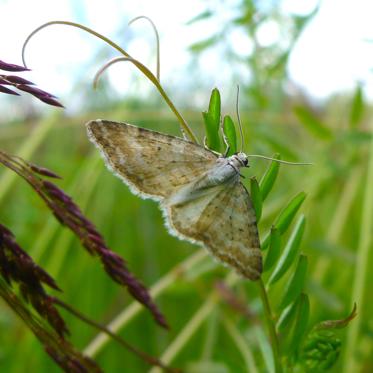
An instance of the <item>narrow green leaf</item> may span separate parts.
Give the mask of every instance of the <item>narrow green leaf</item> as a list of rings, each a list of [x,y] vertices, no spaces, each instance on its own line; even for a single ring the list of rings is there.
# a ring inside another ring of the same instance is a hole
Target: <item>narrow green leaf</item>
[[[221,99],[219,90],[215,87],[212,91],[210,99],[208,112],[212,119],[214,126],[215,130],[217,131],[219,130],[221,114]]]
[[[282,310],[295,300],[301,293],[303,289],[305,283],[308,263],[306,255],[300,255],[298,259],[297,265],[294,273],[291,278],[290,278],[286,287],[285,293],[283,297],[279,306],[279,309]]]
[[[304,215],[301,215],[297,222],[287,243],[283,253],[280,258],[268,282],[268,285],[271,285],[278,281],[286,272],[295,259],[300,247],[300,243],[304,232],[305,226],[305,219]]]
[[[259,184],[262,195],[262,200],[264,201],[268,195],[272,188],[274,184],[277,177],[280,165],[278,162],[272,161],[270,165],[269,165],[262,178],[261,179]],[[271,158],[280,159],[280,155],[278,153]]]
[[[219,131],[216,130],[212,118],[208,112],[202,112],[203,116],[205,125],[206,137],[206,144],[209,149],[220,152],[220,144]]]
[[[311,134],[318,138],[326,140],[332,138],[332,133],[330,129],[323,123],[307,108],[302,106],[294,107],[294,112],[298,119]]]
[[[289,346],[289,353],[293,352],[297,353],[302,343],[302,340],[304,336],[308,326],[310,306],[308,296],[303,293],[300,296],[300,300],[297,309],[295,323],[292,334],[292,337]]]
[[[247,27],[247,25],[249,25],[254,24],[253,19],[253,18],[257,13],[256,8],[257,6],[253,4],[253,0],[245,0],[244,5],[245,3],[244,8],[242,6],[242,12],[239,12],[238,17],[233,19],[234,24]]]
[[[362,119],[364,112],[364,101],[363,92],[361,84],[359,84],[356,89],[353,97],[349,121],[352,128],[355,128],[359,123]]]
[[[257,140],[261,139],[271,146],[272,149],[281,154],[281,156],[287,159],[292,160],[296,160],[299,158],[297,153],[290,147],[289,146],[288,142],[284,139],[280,139],[278,135],[276,135],[271,131],[267,129],[263,129],[263,132],[256,134],[257,138]]]
[[[223,131],[226,141],[227,142],[229,147],[229,151],[227,155],[229,156],[237,152],[237,137],[234,123],[230,116],[226,115],[223,120]]]
[[[250,180],[251,193],[251,197],[253,205],[256,215],[257,223],[259,222],[261,217],[262,211],[262,200],[261,193],[259,187],[259,185],[255,177],[251,177]]]
[[[288,64],[289,54],[290,56],[291,49],[288,49],[277,58],[273,64],[271,64],[268,68],[268,74],[270,78],[272,78],[276,77],[281,78],[285,72]]]
[[[296,214],[306,197],[306,194],[303,192],[301,192],[295,196],[280,213],[276,219],[274,225],[279,231],[282,236],[284,234],[294,218]],[[267,234],[263,241],[261,247],[263,251],[268,247],[270,240],[270,236],[271,235]]]
[[[280,255],[281,243],[281,236],[279,231],[276,227],[272,226],[270,234],[269,247],[269,249],[265,258],[263,269],[263,272],[265,272],[272,268],[273,266],[277,261]]]
[[[274,225],[278,228],[281,234],[284,234],[288,228],[297,212],[304,201],[307,195],[303,192],[301,192],[295,196],[281,212],[276,221]]]
[[[212,16],[212,12],[209,10],[207,10],[203,12],[199,14],[198,14],[194,17],[188,21],[187,21],[186,25],[190,25],[199,21],[204,20],[211,17]]]
[[[356,144],[356,146],[360,146],[360,144],[363,144],[368,143],[372,140],[373,134],[369,132],[363,132],[362,130],[358,129],[351,129],[351,130],[340,135],[339,139],[338,140],[344,143]]]
[[[214,35],[206,39],[195,43],[189,46],[189,50],[194,53],[199,53],[207,49],[215,44],[216,44],[217,41],[219,41],[219,35]]]
[[[274,373],[275,371],[275,366],[272,349],[267,336],[265,333],[263,328],[258,325],[254,325],[253,329],[257,340],[259,349],[262,355],[263,361],[265,365],[265,369],[264,370],[265,372]]]
[[[221,112],[221,105],[220,94],[218,90],[214,89],[211,94],[208,112],[203,112],[202,114],[204,119],[206,136],[206,140],[208,148],[216,151],[220,151],[220,141],[219,132]]]
[[[277,332],[282,335],[289,331],[291,326],[295,320],[296,312],[299,302],[299,298],[283,310],[277,322],[276,327]]]

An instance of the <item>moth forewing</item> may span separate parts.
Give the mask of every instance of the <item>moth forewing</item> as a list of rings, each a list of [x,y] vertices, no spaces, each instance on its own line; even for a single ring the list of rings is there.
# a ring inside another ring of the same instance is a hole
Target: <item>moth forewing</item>
[[[227,158],[219,157],[213,152],[187,140],[123,123],[99,120],[87,123],[88,134],[91,141],[98,147],[106,162],[106,165],[130,187],[131,191],[145,198],[152,198],[160,201],[170,232],[178,237],[203,245],[217,258],[234,268],[242,275],[252,280],[259,279],[261,272],[261,255],[259,247],[259,240],[254,211],[248,193],[240,182],[239,169],[245,165],[246,157],[242,152]]]
[[[99,149],[105,160],[108,167],[138,194],[145,198],[161,199],[170,195],[180,187],[194,181],[211,168],[216,161],[215,154],[194,143],[172,136],[124,123],[101,120],[87,122],[87,129],[89,138]]]

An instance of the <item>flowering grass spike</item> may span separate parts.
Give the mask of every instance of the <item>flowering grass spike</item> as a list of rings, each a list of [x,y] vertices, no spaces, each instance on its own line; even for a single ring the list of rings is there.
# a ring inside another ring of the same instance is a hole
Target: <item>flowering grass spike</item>
[[[64,106],[59,102],[55,96],[45,91],[35,87],[33,83],[21,77],[14,75],[6,75],[0,74],[0,92],[7,94],[15,95],[19,96],[20,94],[12,89],[8,88],[7,86],[29,93],[43,102],[53,106],[60,107]],[[29,69],[18,65],[7,63],[1,60],[0,61],[0,70],[15,72],[29,71]]]
[[[73,201],[71,197],[66,194],[52,182],[40,176],[45,176],[55,178],[59,177],[47,169],[30,164],[19,157],[11,156],[4,152],[0,151],[0,162],[26,180],[45,202],[60,223],[70,228],[80,240],[83,245],[91,255],[96,255],[100,258],[105,270],[112,279],[118,283],[126,287],[132,296],[150,310],[157,322],[164,327],[168,326],[163,316],[151,298],[147,290],[141,282],[127,269],[125,261],[117,254],[110,250],[106,245],[103,238],[92,223],[84,216],[79,208]]]

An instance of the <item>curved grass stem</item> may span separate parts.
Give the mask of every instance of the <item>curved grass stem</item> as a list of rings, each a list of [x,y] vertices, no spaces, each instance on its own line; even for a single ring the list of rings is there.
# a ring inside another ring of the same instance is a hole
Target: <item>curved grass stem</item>
[[[275,370],[276,373],[282,373],[282,369],[281,362],[279,343],[271,310],[267,293],[262,279],[257,281],[259,289],[264,311],[264,315],[268,330],[271,344],[272,348]]]
[[[77,23],[66,21],[50,21],[40,26],[33,31],[26,39],[23,45],[22,50],[22,57],[23,63],[25,67],[27,66],[25,62],[25,53],[26,47],[31,38],[38,32],[43,29],[52,25],[65,25],[74,27],[85,31],[93,35],[102,40],[108,44],[115,49],[124,56],[140,70],[155,86],[165,101],[177,118],[183,131],[185,132],[191,141],[198,143],[197,139],[193,132],[185,120],[176,108],[175,106],[164,90],[159,81],[154,75],[147,67],[137,60],[133,58],[122,48],[120,46],[101,34],[87,27]]]
[[[151,18],[150,18],[146,16],[138,16],[133,19],[129,22],[129,26],[130,25],[137,21],[141,19],[143,19],[149,22],[153,30],[155,38],[156,44],[156,76],[159,82],[160,80],[160,39],[159,34],[157,28]]]

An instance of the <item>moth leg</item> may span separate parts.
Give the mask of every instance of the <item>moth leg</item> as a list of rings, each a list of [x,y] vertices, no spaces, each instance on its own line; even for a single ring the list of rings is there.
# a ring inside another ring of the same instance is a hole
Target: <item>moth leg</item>
[[[230,146],[226,143],[227,146],[223,156],[225,158],[227,158],[228,154],[230,150]]]
[[[180,130],[184,140],[189,140],[189,139],[184,130],[182,126],[180,126]]]

